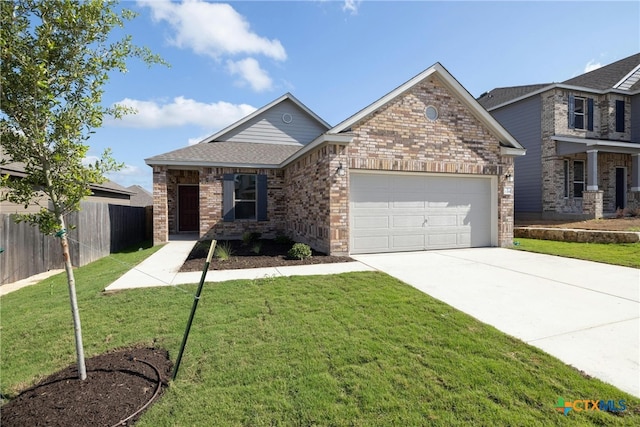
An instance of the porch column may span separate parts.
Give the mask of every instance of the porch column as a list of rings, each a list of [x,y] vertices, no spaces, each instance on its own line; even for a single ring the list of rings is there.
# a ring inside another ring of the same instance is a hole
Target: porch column
[[[631,173],[632,179],[631,192],[640,192],[640,154],[632,154],[631,156],[632,160],[631,165]]]
[[[153,244],[155,245],[167,242],[168,240],[168,230],[167,175],[167,166],[153,166],[153,197],[154,201],[153,208]]]
[[[598,155],[598,150],[588,150],[587,153],[587,191],[598,191],[598,175],[597,171]]]

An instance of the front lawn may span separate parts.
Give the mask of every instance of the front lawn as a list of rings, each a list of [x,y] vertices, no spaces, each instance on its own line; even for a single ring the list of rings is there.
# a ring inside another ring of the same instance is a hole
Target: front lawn
[[[514,249],[579,259],[599,262],[636,268],[640,268],[640,243],[607,244],[595,243],[587,243],[567,242],[520,238],[514,239]]]
[[[177,380],[138,422],[138,426],[311,425],[361,426],[410,425],[640,425],[640,400],[598,380],[588,378],[545,353],[476,320],[382,273],[368,272],[326,276],[269,278],[253,281],[236,281],[205,285]],[[78,295],[87,357],[134,343],[167,348],[174,362],[193,300],[196,285],[133,290],[105,295],[101,292],[132,257],[145,256],[147,250],[115,257],[108,257],[77,270]],[[2,395],[10,397],[36,380],[74,362],[73,336],[64,274],[0,298],[2,326]],[[626,400],[627,410],[617,415],[598,411],[572,411],[566,416],[554,409],[559,398],[572,401],[579,399]]]

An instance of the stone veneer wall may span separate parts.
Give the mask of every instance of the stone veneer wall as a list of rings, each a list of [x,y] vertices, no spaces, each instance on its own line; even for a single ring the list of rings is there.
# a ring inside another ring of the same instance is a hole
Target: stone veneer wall
[[[564,160],[570,160],[569,179],[573,183],[573,160],[581,160],[585,162],[585,174],[588,166],[586,153],[562,156],[556,155],[556,142],[550,139],[554,134],[584,138],[599,138],[617,140],[630,140],[630,103],[626,101],[625,114],[626,121],[624,133],[615,132],[615,100],[629,100],[622,95],[614,94],[599,96],[588,92],[570,91],[573,95],[594,99],[594,127],[593,131],[568,128],[568,90],[557,88],[542,94],[542,155],[543,217],[552,219],[561,217],[568,214],[576,218],[593,218],[599,212],[611,213],[615,211],[615,167],[627,167],[627,185],[630,190],[631,183],[631,155],[601,152],[598,153],[598,172],[599,182],[596,183],[603,194],[596,203],[593,195],[588,196],[589,200],[573,197],[573,188],[571,184],[569,198],[564,198]],[[586,182],[585,187],[589,185],[594,184]]]
[[[344,152],[344,147],[333,144],[327,144],[298,159],[285,168],[285,226],[288,236],[296,241],[308,244],[316,250],[335,255],[348,254],[348,199],[347,176],[338,176],[337,171],[341,161],[345,165]]]
[[[153,245],[167,242],[169,233],[168,224],[167,188],[167,166],[153,166]]]
[[[202,168],[200,175],[200,235],[207,238],[220,239],[240,239],[245,232],[259,232],[266,238],[272,238],[279,234],[285,234],[284,225],[284,174],[283,170],[269,169],[214,168]],[[230,222],[223,221],[223,174],[261,174],[267,176],[267,221],[247,220],[238,220]]]

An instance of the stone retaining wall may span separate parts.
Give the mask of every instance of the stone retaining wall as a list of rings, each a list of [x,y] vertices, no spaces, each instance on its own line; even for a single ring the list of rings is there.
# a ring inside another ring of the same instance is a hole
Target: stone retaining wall
[[[561,241],[588,243],[636,243],[640,242],[640,232],[603,231],[595,230],[568,229],[556,228],[517,227],[514,230],[514,237],[519,238],[526,238]]]

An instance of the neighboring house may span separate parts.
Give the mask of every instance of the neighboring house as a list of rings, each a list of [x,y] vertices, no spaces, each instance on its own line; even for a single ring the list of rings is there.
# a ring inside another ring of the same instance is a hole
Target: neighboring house
[[[112,181],[108,181],[102,184],[94,184],[90,186],[92,193],[85,201],[118,205],[129,206],[131,197],[133,193],[129,190]],[[43,207],[48,205],[47,199],[44,195],[37,203],[33,203],[26,207],[2,200],[3,189],[0,187],[0,214],[13,214],[36,213]],[[24,164],[17,162],[4,163],[0,162],[0,176],[8,175],[13,179],[20,179],[25,176]],[[0,152],[0,160],[3,160],[3,156]]]
[[[494,89],[481,95],[478,100],[527,150],[527,156],[516,159],[515,194],[515,217],[540,217],[552,219],[571,218],[599,218],[625,208],[640,209],[640,53],[611,64],[560,83],[542,84]]]
[[[332,128],[291,94],[286,94],[234,124],[194,145],[146,159],[146,163],[153,167],[154,219],[154,243],[167,242],[170,233],[191,232],[216,238],[239,238],[244,231],[260,232],[265,236],[283,234],[325,253],[345,254],[511,245],[513,234],[513,157],[523,155],[525,149],[438,63]]]
[[[126,188],[132,193],[130,201],[130,205],[133,206],[142,207],[153,206],[153,197],[151,193],[142,187],[138,185],[132,185]]]

